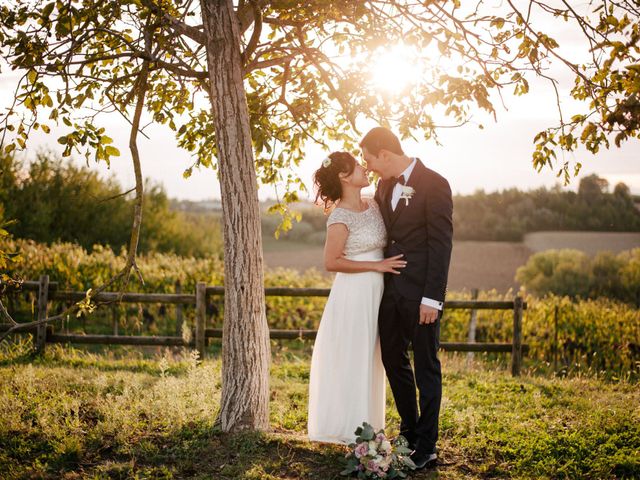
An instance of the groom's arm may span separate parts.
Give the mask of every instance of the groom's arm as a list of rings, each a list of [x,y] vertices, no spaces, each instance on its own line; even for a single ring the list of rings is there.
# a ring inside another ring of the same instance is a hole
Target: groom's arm
[[[452,195],[449,183],[446,179],[436,174],[432,176],[432,180],[426,190],[426,207],[427,241],[428,256],[427,277],[423,293],[422,304],[442,311],[446,290],[449,266],[452,248],[453,227],[452,216],[453,210]]]

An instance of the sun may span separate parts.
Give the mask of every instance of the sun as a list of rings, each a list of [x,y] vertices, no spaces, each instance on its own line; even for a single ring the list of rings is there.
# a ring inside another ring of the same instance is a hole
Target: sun
[[[420,74],[418,56],[411,48],[403,44],[398,44],[391,47],[380,48],[374,52],[371,65],[372,82],[376,89],[384,93],[400,93],[419,82]]]

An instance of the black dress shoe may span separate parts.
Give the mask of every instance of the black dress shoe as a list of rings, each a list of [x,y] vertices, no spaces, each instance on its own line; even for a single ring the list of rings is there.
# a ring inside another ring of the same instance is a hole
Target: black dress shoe
[[[416,466],[416,470],[418,470],[429,467],[433,467],[436,465],[437,457],[437,453],[430,453],[430,454],[418,451],[414,451],[410,456],[411,460],[413,461]]]

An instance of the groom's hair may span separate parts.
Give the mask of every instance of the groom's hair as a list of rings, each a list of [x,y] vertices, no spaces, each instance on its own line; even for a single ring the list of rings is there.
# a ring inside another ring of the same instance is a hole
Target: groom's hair
[[[362,139],[359,144],[361,148],[366,148],[368,152],[375,156],[377,156],[382,149],[400,155],[404,154],[398,137],[390,130],[384,127],[375,127],[368,132]]]

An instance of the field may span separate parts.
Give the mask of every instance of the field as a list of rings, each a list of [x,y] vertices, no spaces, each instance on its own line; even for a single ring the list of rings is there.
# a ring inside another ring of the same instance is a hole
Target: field
[[[544,251],[550,249],[560,249],[567,248],[580,250],[590,255],[606,250],[616,253],[625,250],[629,250],[640,246],[640,233],[622,232],[538,232],[526,234],[523,242],[527,248],[534,252]]]
[[[271,378],[271,432],[224,435],[213,426],[219,400],[221,362],[218,349],[202,364],[187,352],[145,358],[137,351],[118,356],[93,354],[67,348],[50,348],[44,360],[31,359],[20,346],[4,351],[0,361],[0,478],[78,478],[311,479],[338,479],[344,447],[306,442],[306,411],[309,365],[309,349],[292,344],[274,344]],[[636,385],[621,381],[605,382],[594,377],[544,378],[531,371],[519,379],[512,379],[501,364],[481,364],[466,368],[461,356],[443,355],[444,390],[440,421],[440,465],[435,472],[420,472],[411,476],[416,479],[553,478],[637,478],[640,474],[640,392]],[[387,396],[387,434],[397,434],[398,421],[390,391]]]
[[[520,286],[514,279],[517,268],[523,265],[533,253],[550,249],[571,248],[580,250],[590,254],[605,250],[617,252],[640,246],[640,233],[592,232],[536,232],[525,236],[524,242],[454,241],[449,277],[449,289],[458,291],[469,290],[476,288],[483,290],[495,289],[500,292],[506,292],[511,288],[516,289]],[[271,238],[264,238],[265,262],[268,267],[286,267],[304,271],[312,267],[323,273],[323,247],[290,241],[277,241]]]

